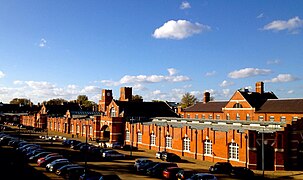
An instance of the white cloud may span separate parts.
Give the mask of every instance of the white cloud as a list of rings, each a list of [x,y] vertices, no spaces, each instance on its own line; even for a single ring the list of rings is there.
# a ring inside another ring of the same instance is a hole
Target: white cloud
[[[234,85],[234,82],[229,82],[225,80],[218,86],[222,87],[226,87]]]
[[[250,77],[260,75],[266,75],[271,73],[271,70],[267,69],[250,68],[243,68],[245,69],[236,70],[232,72],[231,71],[228,75],[229,77],[234,79]]]
[[[170,69],[167,69],[169,73],[170,76],[175,75],[177,72],[177,70],[173,68],[168,68]]]
[[[256,18],[259,18],[257,19],[262,18],[264,17],[264,13],[260,13]]]
[[[126,75],[122,77],[119,81],[105,80],[101,80],[101,83],[105,84],[107,86],[118,86],[124,84],[140,84],[141,87],[142,85],[142,83],[152,83],[171,82],[182,82],[189,81],[190,79],[190,78],[186,76],[180,75],[175,76],[175,75],[177,71],[176,69],[171,68],[169,69],[168,70],[169,74],[168,76],[162,75],[148,75],[150,76],[144,75],[139,75],[135,76],[131,75]]]
[[[47,42],[43,37],[40,41],[39,46],[40,47],[42,48],[46,46]]]
[[[5,75],[1,70],[0,73],[0,78],[3,78]]]
[[[231,92],[230,89],[223,89],[222,92],[224,97],[230,97],[231,96]]]
[[[185,1],[183,1],[180,6],[180,9],[187,9],[191,8],[191,6],[189,2]]]
[[[204,75],[207,76],[214,76],[216,73],[216,71],[211,71],[213,72],[208,72]]]
[[[279,74],[278,76],[270,80],[266,80],[263,82],[270,82],[274,83],[285,82],[289,82],[297,80],[298,78],[295,77],[290,74]]]
[[[100,93],[101,92],[101,88],[97,86],[87,86],[83,88],[80,92],[81,93]]]
[[[263,27],[263,30],[270,30],[277,31],[288,30],[290,33],[295,34],[299,33],[301,31],[299,30],[303,28],[303,20],[302,20],[297,16],[295,17],[290,19],[286,21],[282,20],[276,20],[268,24]]]
[[[267,61],[267,64],[270,64],[268,65],[273,64],[279,64],[280,62],[280,60],[278,59],[273,59],[275,60],[271,60]]]
[[[162,26],[156,29],[153,34],[153,37],[157,39],[173,39],[180,40],[191,36],[195,34],[199,34],[199,33],[211,30],[211,27],[209,26],[198,23],[192,23],[188,21],[184,20],[180,20],[174,21],[175,20],[171,20],[167,22]]]

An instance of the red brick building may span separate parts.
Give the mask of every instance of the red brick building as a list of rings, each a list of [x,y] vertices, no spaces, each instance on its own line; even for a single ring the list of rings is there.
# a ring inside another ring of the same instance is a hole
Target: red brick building
[[[210,101],[210,93],[204,93],[204,101],[185,109],[181,114],[182,118],[162,117],[154,117],[152,121],[133,124],[127,122],[125,139],[126,143],[135,145],[140,148],[146,148],[160,151],[164,150],[176,153],[180,155],[213,162],[222,161],[228,161],[235,165],[245,166],[255,169],[275,170],[286,169],[296,169],[302,167],[303,157],[303,99],[284,99],[280,100],[271,92],[265,92],[263,82],[256,82],[256,92],[251,92],[245,89],[236,91],[229,101]]]

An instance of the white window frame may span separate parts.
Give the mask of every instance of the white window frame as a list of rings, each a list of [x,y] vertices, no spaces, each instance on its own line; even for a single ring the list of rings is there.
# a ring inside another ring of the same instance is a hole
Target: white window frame
[[[240,116],[238,112],[236,115],[236,120],[240,120]]]
[[[238,161],[239,159],[239,145],[237,143],[233,142],[229,144],[229,160],[234,160]]]
[[[269,118],[270,122],[274,122],[275,121],[275,117],[274,116],[270,116]]]
[[[142,143],[142,133],[139,131],[137,134],[137,141],[138,143]]]
[[[286,122],[286,116],[281,116],[280,119],[281,122]]]
[[[153,132],[150,136],[150,145],[152,146],[156,146],[156,136]]]
[[[130,131],[128,130],[126,130],[125,135],[125,139],[126,141],[130,141]]]
[[[166,148],[172,148],[172,137],[168,135],[167,137],[166,135],[165,142]]]
[[[195,114],[195,119],[198,119],[199,115],[197,114]]]
[[[76,133],[78,133],[79,135],[80,131],[80,126],[78,124],[76,127]]]
[[[114,107],[113,106],[110,110],[110,117],[116,117],[116,111]]]
[[[93,133],[93,127],[91,126],[89,126],[89,135],[91,135],[92,137]]]
[[[249,121],[251,120],[250,115],[251,114],[247,114],[246,116],[246,120]]]
[[[207,138],[204,142],[204,155],[208,156],[212,156],[213,155],[212,152],[212,141],[208,139]]]
[[[74,131],[74,126],[75,125],[71,124],[71,133],[75,132]]]
[[[184,137],[183,140],[183,151],[186,152],[190,152],[190,138],[186,137]]]
[[[264,116],[259,116],[258,119],[260,121],[264,121]]]

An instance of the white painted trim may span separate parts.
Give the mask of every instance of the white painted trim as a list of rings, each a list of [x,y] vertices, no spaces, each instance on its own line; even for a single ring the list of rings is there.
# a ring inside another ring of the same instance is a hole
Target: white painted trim
[[[283,147],[282,149],[275,148],[274,151],[277,152],[284,152],[284,151]]]
[[[123,133],[110,133],[110,135],[121,135]]]
[[[273,165],[276,167],[284,167],[284,165]]]

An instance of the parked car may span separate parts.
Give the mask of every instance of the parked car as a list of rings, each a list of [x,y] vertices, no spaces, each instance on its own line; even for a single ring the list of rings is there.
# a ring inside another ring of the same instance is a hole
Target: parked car
[[[168,179],[172,179],[170,180],[175,179],[177,178],[176,175],[182,168],[176,167],[169,167],[165,169],[164,169],[162,173],[163,173],[163,178]]]
[[[136,170],[137,172],[138,167],[142,164],[149,162],[153,162],[152,161],[151,159],[143,158],[138,158],[140,159],[136,159],[134,165],[134,170]]]
[[[124,159],[125,157],[125,155],[121,153],[117,152],[119,151],[113,150],[106,150],[108,151],[104,151],[102,154],[102,157],[105,159],[109,160],[110,159]]]
[[[114,174],[110,174],[106,175],[102,175],[99,180],[121,180],[119,176]]]
[[[55,156],[51,156],[47,158],[43,159],[38,163],[36,164],[41,167],[45,167],[47,164],[57,159],[61,159],[64,157],[61,155],[57,155]]]
[[[54,166],[57,166],[61,164],[71,164],[69,160],[64,158],[62,159],[57,159],[47,164],[45,168],[46,168],[46,171],[53,172],[54,168]]]
[[[238,166],[234,166],[232,169],[232,175],[239,178],[251,179],[254,178],[254,173],[251,169],[244,167]]]
[[[212,173],[227,174],[231,174],[233,167],[229,162],[217,162],[215,165],[211,166],[210,165],[209,171]]]
[[[68,168],[76,166],[81,166],[78,164],[69,164],[65,165],[61,167],[56,170],[55,174],[59,176],[65,176],[66,172]]]
[[[49,154],[52,154],[52,152],[44,151],[42,152],[41,152],[28,158],[28,161],[33,162],[37,162],[38,159],[45,156]]]
[[[212,175],[214,174],[204,173],[197,173],[195,174],[191,177],[186,180],[217,180],[216,176]]]
[[[156,158],[159,159],[161,159],[163,153],[168,153],[165,151],[158,151],[156,154]]]
[[[70,180],[79,180],[79,178],[85,171],[85,167],[81,166],[75,166],[67,168],[65,174],[64,173],[64,178]]]
[[[184,170],[186,169],[183,169],[179,170],[180,171],[176,174],[176,178],[179,180],[184,180],[189,178],[192,177],[193,174],[197,174],[196,173],[194,170],[188,169]]]
[[[177,162],[181,161],[181,160],[180,156],[177,155],[173,153],[167,152],[163,152],[161,155],[161,159],[165,161],[172,162]]]
[[[145,162],[147,163],[142,163],[137,166],[137,172],[143,174],[147,174],[147,169],[148,169],[154,166],[159,163],[161,162]]]
[[[147,175],[154,177],[162,177],[163,175],[163,170],[164,170],[169,167],[177,167],[179,166],[175,163],[159,162],[161,163],[158,163],[152,167],[147,169],[146,174],[147,172]]]
[[[112,144],[112,148],[115,149],[122,149],[123,147],[123,143],[119,142],[115,142]]]
[[[88,170],[87,172],[82,174],[81,176],[80,174],[79,180],[99,180],[102,175],[101,173],[94,171]]]

